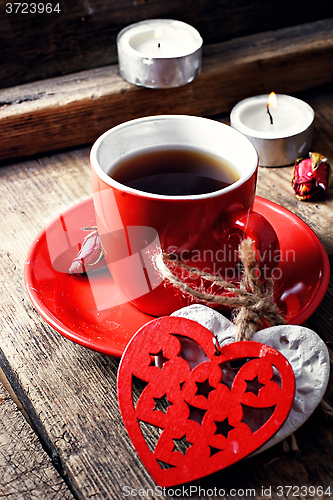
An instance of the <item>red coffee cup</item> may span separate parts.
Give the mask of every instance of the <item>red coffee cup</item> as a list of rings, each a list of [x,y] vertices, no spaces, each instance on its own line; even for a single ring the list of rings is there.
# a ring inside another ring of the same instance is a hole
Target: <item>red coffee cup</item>
[[[162,253],[169,254],[198,269],[208,271],[224,279],[233,279],[238,259],[238,245],[242,238],[250,237],[254,242],[263,279],[268,278],[272,269],[278,266],[279,244],[275,231],[265,218],[252,210],[255,194],[258,163],[258,155],[250,141],[236,130],[217,121],[193,116],[166,115],[142,118],[123,123],[105,132],[93,145],[90,156],[95,210],[98,229],[107,263],[114,280],[127,299],[138,309],[155,316],[166,315],[190,303],[188,298],[164,281],[156,263],[156,258]],[[134,157],[144,152],[164,148],[199,150],[221,158],[221,163],[228,162],[238,172],[238,180],[224,188],[209,193],[184,195],[165,195],[142,191],[119,182],[113,178],[120,161],[130,155]],[[194,276],[193,283],[198,280]]]

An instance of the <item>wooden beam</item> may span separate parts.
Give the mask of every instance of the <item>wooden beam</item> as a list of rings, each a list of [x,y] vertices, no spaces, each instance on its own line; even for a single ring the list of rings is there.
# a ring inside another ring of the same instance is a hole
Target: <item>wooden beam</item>
[[[118,66],[114,65],[1,90],[0,95],[0,136],[2,140],[0,159],[32,155],[42,152],[91,143],[107,129],[127,120],[143,116],[162,114],[189,114],[203,116],[212,116],[229,111],[236,102],[244,97],[267,92],[292,93],[333,81],[333,18],[295,27],[245,37],[204,47],[202,73],[190,84],[179,88],[158,90],[137,87],[126,82],[119,75]]]

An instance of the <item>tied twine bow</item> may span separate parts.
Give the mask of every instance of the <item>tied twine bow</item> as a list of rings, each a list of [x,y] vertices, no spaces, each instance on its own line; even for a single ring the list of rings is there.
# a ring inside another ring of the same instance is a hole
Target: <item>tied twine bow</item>
[[[253,333],[261,328],[263,318],[269,326],[285,324],[284,320],[280,314],[277,306],[273,299],[273,289],[274,285],[272,279],[268,280],[265,286],[260,283],[258,263],[251,238],[246,239],[241,242],[239,249],[239,256],[244,268],[244,273],[239,287],[234,284],[219,277],[192,267],[187,265],[180,261],[172,259],[171,256],[164,254],[159,254],[156,260],[156,264],[163,278],[184,293],[208,305],[219,304],[227,306],[236,310],[236,316],[234,322],[237,328],[237,332],[236,341],[241,340],[250,340]],[[232,294],[231,296],[211,293],[202,289],[195,289],[185,283],[176,275],[171,270],[167,264],[174,266],[176,269],[191,272],[195,271],[195,275],[215,285],[221,287]]]

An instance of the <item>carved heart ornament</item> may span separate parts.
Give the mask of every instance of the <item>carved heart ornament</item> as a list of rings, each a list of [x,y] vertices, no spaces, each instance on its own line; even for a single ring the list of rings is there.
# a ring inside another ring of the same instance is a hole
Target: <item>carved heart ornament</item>
[[[130,438],[143,463],[157,484],[164,487],[169,487],[195,480],[234,464],[257,449],[277,432],[287,417],[293,402],[295,387],[294,373],[288,361],[280,352],[269,346],[256,342],[234,342],[217,349],[214,336],[208,329],[196,322],[187,318],[166,316],[152,321],[140,329],[127,346],[120,363],[118,373],[118,400],[124,423]],[[197,344],[208,359],[191,369],[189,364],[181,355],[181,341],[185,338]],[[157,356],[163,362],[156,366],[155,361]]]

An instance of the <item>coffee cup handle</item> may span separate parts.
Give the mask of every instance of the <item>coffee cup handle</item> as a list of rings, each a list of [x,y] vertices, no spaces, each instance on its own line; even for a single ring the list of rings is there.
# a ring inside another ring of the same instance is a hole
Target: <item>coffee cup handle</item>
[[[257,212],[251,210],[251,211],[243,215],[240,215],[234,219],[232,225],[243,233],[248,238],[253,239],[254,247],[260,268],[265,268],[265,274],[267,278],[272,276],[279,263],[280,257],[280,247],[277,235],[274,229],[267,219]]]

